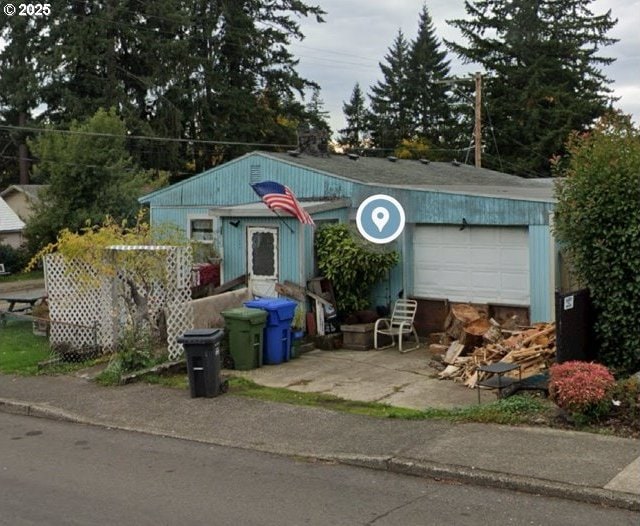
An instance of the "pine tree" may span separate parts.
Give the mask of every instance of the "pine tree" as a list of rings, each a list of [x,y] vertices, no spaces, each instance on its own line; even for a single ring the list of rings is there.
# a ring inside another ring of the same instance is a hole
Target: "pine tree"
[[[609,82],[600,69],[614,60],[598,55],[601,49],[615,41],[606,34],[616,23],[610,12],[595,16],[589,7],[593,0],[467,0],[464,5],[469,18],[450,21],[453,26],[459,29],[468,43],[446,42],[464,61],[482,64],[488,75],[483,96],[493,125],[495,140],[487,141],[487,162],[495,168],[502,160],[506,171],[526,176],[549,176],[551,158],[564,152],[564,142],[572,130],[584,130],[611,105]]]
[[[313,86],[311,96],[306,106],[307,119],[310,127],[325,133],[329,136],[331,135],[331,128],[328,121],[330,113],[325,109],[325,105],[320,94],[320,88],[317,86]]]
[[[359,148],[364,146],[363,142],[368,131],[369,113],[366,107],[366,100],[358,82],[353,89],[349,102],[344,102],[342,108],[346,123],[346,127],[338,131],[342,134],[338,140],[340,144],[348,148]]]
[[[40,102],[38,94],[36,74],[40,57],[40,34],[43,28],[43,19],[38,17],[13,16],[5,19],[4,25],[0,31],[0,41],[7,43],[0,50],[0,125],[6,125],[4,136],[7,142],[2,151],[6,158],[7,182],[20,182],[20,184],[29,184],[29,157],[26,140],[30,133],[23,129],[30,123],[32,113]]]
[[[379,63],[384,78],[371,88],[370,101],[371,118],[370,127],[375,147],[385,150],[394,150],[402,140],[410,138],[412,133],[411,113],[407,90],[408,86],[409,52],[409,45],[402,32],[399,31],[385,58],[386,63]]]
[[[440,43],[436,36],[433,21],[425,4],[419,18],[418,36],[411,42],[409,53],[409,68],[407,78],[407,92],[415,134],[419,138],[436,147],[440,145],[450,145],[457,135],[457,123],[454,118],[451,104],[452,100],[448,92],[449,87],[445,84],[439,83],[449,75],[450,69],[446,51],[441,49]]]

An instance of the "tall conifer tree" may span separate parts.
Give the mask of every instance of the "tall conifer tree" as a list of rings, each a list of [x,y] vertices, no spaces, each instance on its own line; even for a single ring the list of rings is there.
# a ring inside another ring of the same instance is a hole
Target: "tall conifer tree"
[[[448,91],[449,87],[439,82],[446,78],[450,72],[446,50],[441,49],[441,45],[436,35],[432,19],[426,5],[423,6],[419,19],[418,33],[415,39],[411,42],[409,54],[409,66],[407,78],[407,95],[410,102],[415,134],[418,138],[425,139],[432,145],[447,144],[451,143],[457,134],[457,125],[454,119],[451,104],[451,98]]]
[[[485,162],[496,168],[502,160],[505,171],[527,176],[549,176],[552,156],[563,153],[564,142],[571,131],[585,129],[611,105],[609,82],[601,68],[614,60],[601,56],[599,50],[615,41],[606,35],[616,23],[609,12],[597,16],[589,9],[594,0],[465,0],[465,9],[469,18],[449,21],[460,30],[467,43],[447,42],[451,49],[466,61],[481,64],[487,73],[484,94],[485,105],[492,122],[496,141],[488,140]]]
[[[349,148],[357,148],[362,146],[368,130],[369,113],[366,107],[366,103],[364,95],[360,87],[359,83],[355,83],[349,102],[344,102],[342,108],[346,123],[346,127],[340,130],[341,135],[338,141],[340,144]]]
[[[380,63],[383,79],[371,88],[370,98],[371,122],[371,131],[375,147],[386,150],[394,150],[402,140],[410,138],[412,134],[412,120],[410,105],[408,101],[409,44],[401,30],[397,35],[385,58],[386,63]]]

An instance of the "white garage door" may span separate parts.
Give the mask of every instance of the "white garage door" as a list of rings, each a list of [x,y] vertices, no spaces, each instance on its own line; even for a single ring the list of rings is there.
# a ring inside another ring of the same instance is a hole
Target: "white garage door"
[[[530,304],[528,229],[524,227],[500,227],[468,226],[462,231],[459,226],[418,225],[415,229],[414,242],[414,290],[417,297],[447,299],[452,301],[517,305],[526,305]]]

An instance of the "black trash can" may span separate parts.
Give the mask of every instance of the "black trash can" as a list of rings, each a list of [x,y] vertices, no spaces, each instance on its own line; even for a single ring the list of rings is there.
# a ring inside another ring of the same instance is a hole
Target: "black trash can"
[[[222,380],[221,373],[220,343],[224,333],[222,329],[196,329],[187,331],[176,340],[184,346],[190,387],[191,397],[214,397],[227,391],[228,385],[227,380]]]

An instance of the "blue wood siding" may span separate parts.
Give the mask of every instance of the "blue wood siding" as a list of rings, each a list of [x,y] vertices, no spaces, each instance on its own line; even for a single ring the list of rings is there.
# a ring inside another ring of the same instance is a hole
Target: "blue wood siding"
[[[530,225],[529,230],[530,287],[530,315],[532,323],[548,321],[552,320],[552,304],[553,300],[551,282],[551,235],[549,225]]]
[[[289,162],[272,158],[257,152],[242,157],[181,182],[155,192],[144,198],[142,202],[150,204],[151,224],[172,224],[186,233],[188,216],[194,214],[206,215],[211,208],[257,202],[258,198],[250,187],[250,183],[267,180],[276,180],[290,187],[298,197],[304,199],[351,198],[353,208],[326,212],[313,215],[315,220],[334,219],[345,222],[353,218],[356,207],[368,196],[378,193],[392,195],[404,206],[407,218],[406,241],[402,262],[391,271],[389,279],[375,287],[372,293],[372,305],[385,305],[394,300],[402,289],[409,295],[413,292],[413,224],[461,224],[463,217],[470,225],[529,226],[530,263],[531,321],[546,321],[552,317],[551,279],[553,275],[551,270],[549,216],[555,206],[549,202],[492,197],[373,185],[348,180],[323,172],[297,165],[294,158]],[[225,281],[247,272],[246,226],[274,226],[278,228],[280,253],[279,279],[302,283],[314,275],[313,229],[305,226],[302,231],[298,222],[293,219],[282,219],[294,229],[293,233],[275,218],[241,218],[237,229],[230,225],[228,217],[220,221],[223,247],[223,269]]]
[[[167,206],[173,207],[180,206],[196,207],[203,206],[212,207],[251,203],[259,200],[249,183],[270,180],[275,180],[290,187],[298,198],[315,198],[319,199],[351,197],[353,183],[349,181],[266,157],[255,152],[168,187],[155,192],[145,197],[144,202],[150,203],[152,207]]]
[[[306,281],[314,276],[314,229],[307,225],[303,225],[293,218],[284,218],[280,219],[267,217],[268,218],[222,218],[223,268],[223,276],[225,281],[247,273],[247,228],[255,226],[273,227],[278,229],[279,264],[279,281],[290,281],[306,286]],[[317,221],[330,219],[338,221],[344,221],[348,214],[348,209],[341,209],[314,214],[313,218]],[[231,224],[231,220],[240,222],[236,227]]]

